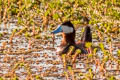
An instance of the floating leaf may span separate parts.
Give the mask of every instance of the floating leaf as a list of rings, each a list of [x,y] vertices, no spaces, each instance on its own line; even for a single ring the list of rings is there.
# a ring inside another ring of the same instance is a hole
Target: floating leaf
[[[99,45],[102,51],[104,51],[104,47],[103,43],[100,43]]]
[[[118,56],[120,56],[120,50],[118,50],[117,53]]]
[[[15,77],[11,80],[19,80],[19,78],[17,77]]]
[[[45,16],[48,16],[50,14],[50,10],[48,10],[45,12]]]
[[[72,67],[70,66],[68,66],[68,70],[72,70]]]
[[[0,79],[0,80],[4,80],[1,76]]]
[[[87,42],[86,44],[85,42],[85,47],[89,48],[93,45],[92,44],[91,42]]]
[[[0,33],[0,37],[4,36],[2,35],[4,34]]]
[[[42,37],[40,35],[36,35],[35,37],[36,39],[40,39]]]
[[[53,16],[53,19],[57,20],[59,17],[59,16],[56,12]]]
[[[108,80],[115,80],[117,79],[113,76],[112,75],[109,79],[108,77]]]

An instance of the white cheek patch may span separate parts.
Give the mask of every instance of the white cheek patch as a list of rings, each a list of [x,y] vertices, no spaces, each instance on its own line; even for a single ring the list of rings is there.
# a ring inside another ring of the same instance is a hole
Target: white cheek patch
[[[72,33],[74,31],[73,27],[63,26],[62,25],[62,29],[64,33]]]

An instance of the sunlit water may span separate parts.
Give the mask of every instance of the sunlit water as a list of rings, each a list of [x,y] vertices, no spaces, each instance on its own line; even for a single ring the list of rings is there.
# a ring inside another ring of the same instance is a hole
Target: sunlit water
[[[4,76],[11,72],[11,70],[13,70],[15,65],[18,63],[20,63],[24,62],[26,67],[27,64],[29,64],[30,71],[32,75],[32,76],[37,75],[43,76],[45,78],[43,79],[54,80],[64,80],[65,78],[66,77],[58,76],[44,76],[47,72],[52,75],[54,75],[59,74],[59,75],[63,74],[66,70],[64,70],[62,61],[58,54],[56,53],[56,49],[53,49],[56,48],[60,45],[61,40],[61,36],[57,35],[56,37],[55,35],[55,43],[54,48],[52,43],[49,42],[52,41],[52,38],[47,39],[49,40],[39,39],[41,40],[32,38],[31,41],[33,41],[34,47],[33,45],[31,49],[41,49],[37,51],[33,51],[27,54],[22,54],[22,51],[21,54],[6,54],[1,52],[0,55],[0,76]],[[6,47],[12,49],[12,51],[15,51],[19,49],[23,49],[28,50],[29,42],[22,34],[22,36],[18,36],[14,37],[13,41],[13,45],[11,46],[9,43],[9,39],[10,35],[11,34],[13,29],[17,28],[21,29],[23,27],[19,26],[19,27],[14,24],[10,23],[9,26],[7,23],[6,28],[4,24],[1,24],[0,27],[0,33],[7,32],[8,34],[1,38],[0,42],[0,46],[4,45],[3,44],[3,42],[8,42],[8,45],[7,43]],[[18,67],[18,69],[15,69],[15,72],[19,79],[26,79],[27,76],[28,78],[28,69],[26,69],[23,65],[22,67]],[[82,60],[78,60],[78,63],[76,63],[76,68],[80,69],[82,73],[88,73],[88,71],[85,67],[86,65]],[[92,69],[94,73],[98,74],[95,78],[95,79],[97,78],[102,80],[105,78],[101,77],[101,74],[99,74],[99,67],[95,67],[97,66],[93,64],[90,64],[90,66]],[[111,71],[111,74],[114,74],[114,70],[116,70],[116,66],[117,64],[116,62],[112,62],[113,65],[112,68],[109,66],[109,60],[106,64],[107,68],[107,70]],[[77,37],[76,35],[77,40],[80,40],[81,32],[81,28],[77,29]],[[98,52],[97,50],[97,54],[101,60],[103,56],[103,52],[99,50]],[[100,42],[95,39],[93,39],[93,45],[94,45],[98,46]],[[50,35],[50,32],[48,31],[41,33],[42,36],[46,35]],[[118,79],[120,79],[120,71],[114,76]],[[119,48],[112,46],[116,49],[113,52],[113,54],[116,54],[118,49]],[[105,42],[103,42],[105,46],[105,48],[109,49],[109,46],[105,44],[107,43]],[[79,77],[78,79],[80,79]],[[117,59],[117,56],[116,57]]]

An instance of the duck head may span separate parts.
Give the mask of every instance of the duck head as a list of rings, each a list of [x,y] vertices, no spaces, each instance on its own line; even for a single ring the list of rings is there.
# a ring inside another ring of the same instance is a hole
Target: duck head
[[[58,28],[52,32],[53,34],[62,33],[63,40],[62,41],[62,45],[71,44],[75,44],[75,29],[73,25],[70,21],[67,21],[58,26]]]

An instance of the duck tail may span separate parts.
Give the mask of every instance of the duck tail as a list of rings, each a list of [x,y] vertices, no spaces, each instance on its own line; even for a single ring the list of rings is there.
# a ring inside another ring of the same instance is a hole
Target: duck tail
[[[81,38],[81,41],[84,42],[92,42],[92,35],[91,31],[90,26],[86,26]]]

